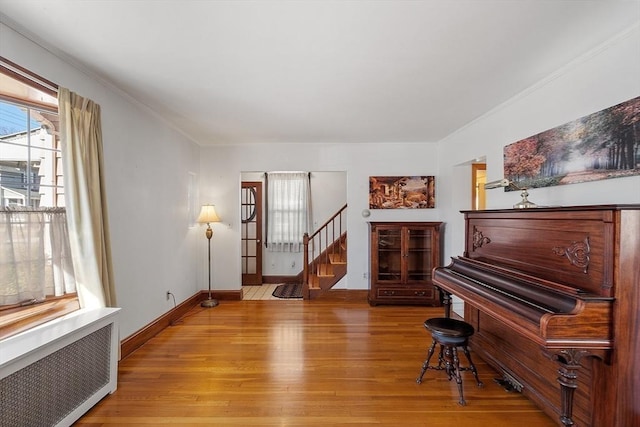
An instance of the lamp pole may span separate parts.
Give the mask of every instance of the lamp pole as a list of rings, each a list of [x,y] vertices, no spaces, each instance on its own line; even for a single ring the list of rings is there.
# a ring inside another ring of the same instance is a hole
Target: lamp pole
[[[207,225],[208,227],[206,231],[206,236],[208,240],[208,299],[201,302],[201,307],[214,307],[219,304],[216,299],[212,299],[211,290],[211,239],[213,234],[213,230],[208,222]]]
[[[212,298],[211,285],[211,239],[213,235],[213,231],[211,227],[211,222],[219,222],[220,220],[213,205],[203,205],[197,220],[198,223],[207,223],[206,237],[208,240],[208,299],[201,302],[201,307],[214,307],[218,305],[218,301]]]

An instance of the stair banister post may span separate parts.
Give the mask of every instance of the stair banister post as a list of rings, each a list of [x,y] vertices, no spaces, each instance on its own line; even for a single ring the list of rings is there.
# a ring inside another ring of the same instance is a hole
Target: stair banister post
[[[304,289],[308,289],[309,279],[309,251],[308,247],[309,243],[309,234],[304,232],[303,241],[304,248],[303,257],[303,285]]]

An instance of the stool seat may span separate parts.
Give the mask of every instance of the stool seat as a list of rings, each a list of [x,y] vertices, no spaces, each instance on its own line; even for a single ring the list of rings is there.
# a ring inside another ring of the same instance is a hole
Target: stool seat
[[[425,328],[429,330],[434,334],[445,335],[443,336],[466,338],[472,336],[475,331],[472,325],[466,322],[450,318],[432,318],[425,321],[424,324]]]
[[[471,359],[471,356],[467,346],[469,337],[473,335],[475,331],[472,325],[466,322],[450,318],[442,317],[444,318],[433,318],[429,319],[424,322],[424,327],[431,332],[432,338],[432,343],[428,350],[427,358],[423,364],[421,372],[416,381],[419,385],[427,369],[441,370],[445,370],[449,380],[455,379],[458,387],[459,395],[459,405],[466,405],[463,393],[461,372],[468,370],[472,372],[476,380],[478,387],[483,387],[483,383],[479,380],[476,368]],[[469,363],[469,367],[460,367],[457,350],[458,346],[462,349]],[[438,358],[438,364],[434,366],[429,364],[430,360],[434,353],[435,347],[438,343],[440,346],[440,350]]]

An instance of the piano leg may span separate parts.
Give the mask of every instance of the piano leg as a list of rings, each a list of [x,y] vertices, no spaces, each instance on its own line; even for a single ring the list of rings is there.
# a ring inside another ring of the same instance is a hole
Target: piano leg
[[[558,370],[559,376],[557,380],[561,387],[561,413],[560,420],[564,426],[573,426],[574,422],[572,418],[573,400],[574,393],[578,385],[577,380],[578,374],[577,372],[580,367],[580,359],[589,353],[587,351],[574,349],[561,350],[554,355],[554,359],[559,362],[561,366]]]
[[[446,318],[450,318],[451,310],[451,293],[449,293],[441,288],[435,287],[439,290],[440,294],[441,302],[443,306],[445,312],[445,316]]]

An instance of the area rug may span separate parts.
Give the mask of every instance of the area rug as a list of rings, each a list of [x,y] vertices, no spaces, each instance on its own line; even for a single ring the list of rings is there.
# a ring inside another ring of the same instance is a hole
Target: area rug
[[[297,298],[301,299],[303,298],[302,289],[302,284],[281,284],[283,285],[278,285],[275,289],[272,294],[274,297],[286,299],[293,299]]]

